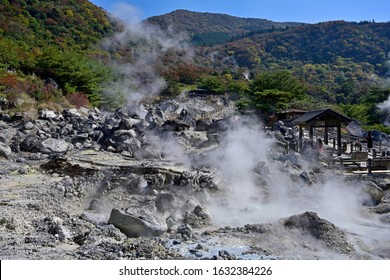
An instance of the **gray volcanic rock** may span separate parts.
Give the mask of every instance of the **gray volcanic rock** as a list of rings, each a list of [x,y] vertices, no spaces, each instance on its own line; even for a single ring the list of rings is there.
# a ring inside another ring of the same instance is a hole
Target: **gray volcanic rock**
[[[0,157],[3,157],[8,158],[11,154],[12,152],[10,147],[0,142]]]
[[[384,192],[383,191],[376,183],[372,181],[368,181],[367,183],[366,181],[363,187],[363,190],[367,196],[365,200],[363,202],[364,205],[373,206],[377,205],[380,203],[384,196]]]
[[[305,233],[308,233],[314,237],[325,242],[326,245],[335,249],[341,252],[350,252],[352,247],[347,241],[345,234],[341,230],[337,229],[334,224],[324,219],[321,219],[316,213],[312,212],[307,212],[297,215],[293,215],[285,220],[284,225],[289,228],[295,228],[300,230]]]
[[[136,217],[121,210],[117,209],[112,209],[112,211],[108,223],[113,225],[117,228],[121,230],[127,237],[138,237],[145,236],[143,237],[154,236],[158,236],[163,234],[167,229],[159,225],[155,225],[145,220],[140,217]]]
[[[24,139],[19,145],[21,150],[31,152],[33,151],[37,143],[42,140],[37,134],[33,133],[28,135]],[[14,140],[17,142],[17,139]]]
[[[44,109],[46,110],[42,110],[42,112],[40,114],[40,118],[45,119],[53,119],[58,117],[58,116],[54,111],[48,110]]]
[[[171,193],[161,193],[157,196],[156,201],[156,208],[161,212],[165,212],[171,210],[171,211],[174,210],[175,204],[175,198],[173,194]]]
[[[65,153],[72,150],[73,149],[73,145],[65,141],[56,139],[49,138],[40,142],[39,142],[35,145],[34,146],[34,150],[41,153],[46,154],[61,153]]]

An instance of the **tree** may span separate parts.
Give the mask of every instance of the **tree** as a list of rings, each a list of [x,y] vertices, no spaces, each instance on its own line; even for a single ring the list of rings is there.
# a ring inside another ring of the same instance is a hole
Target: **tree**
[[[256,77],[250,85],[249,89],[240,102],[240,107],[249,107],[259,109],[265,114],[268,114],[285,108],[291,100],[302,99],[306,96],[307,87],[305,84],[296,78],[288,71],[278,71],[276,72],[266,72]]]
[[[213,76],[206,76],[201,78],[198,84],[197,83],[198,88],[205,89],[212,91],[216,93],[223,93],[226,91],[226,87],[224,83],[219,77]]]
[[[93,106],[97,106],[101,99],[101,84],[109,79],[110,74],[108,68],[101,63],[90,59],[81,53],[70,50],[62,51],[56,48],[52,47],[47,49],[38,61],[38,64],[40,75],[47,78],[53,78],[61,87],[66,89],[66,87],[73,88],[73,91],[78,91],[87,95],[90,102]]]

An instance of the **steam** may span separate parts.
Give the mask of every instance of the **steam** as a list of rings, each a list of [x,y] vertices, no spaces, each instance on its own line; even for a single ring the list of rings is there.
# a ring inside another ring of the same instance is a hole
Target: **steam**
[[[158,95],[166,86],[166,82],[158,73],[156,65],[158,64],[160,58],[169,52],[180,53],[181,59],[188,60],[192,58],[191,50],[186,47],[184,35],[175,33],[171,30],[164,31],[156,27],[143,22],[139,20],[141,13],[138,9],[130,5],[122,3],[115,6],[113,18],[123,30],[103,42],[103,48],[110,52],[113,57],[120,57],[110,64],[116,75],[115,81],[106,87],[104,94],[109,99],[117,98],[119,94],[125,98],[127,106],[130,111],[138,110],[143,100],[152,98]]]
[[[208,207],[216,224],[220,226],[241,226],[248,224],[269,222],[307,211],[314,211],[322,218],[326,219],[349,232],[356,233],[363,236],[378,234],[374,228],[370,230],[364,225],[374,223],[373,217],[366,216],[362,203],[365,196],[360,188],[354,184],[344,181],[342,177],[338,177],[333,174],[317,174],[318,181],[308,184],[299,178],[301,170],[288,161],[282,162],[274,158],[277,153],[278,145],[262,131],[259,122],[237,121],[229,131],[223,137],[219,148],[208,157],[209,163],[212,167],[218,170],[219,175],[223,180],[223,197],[215,198]],[[312,172],[313,167],[308,164],[307,173]]]
[[[242,216],[246,216],[245,220],[249,222],[248,219],[251,215],[246,214],[250,207],[255,204],[257,199],[264,196],[261,191],[256,185],[254,175],[252,171],[258,161],[265,158],[270,144],[270,140],[265,138],[262,132],[252,123],[248,123],[247,125],[243,125],[242,121],[238,121],[233,128],[227,131],[217,150],[208,157],[208,164],[218,170],[220,176],[224,182],[226,196],[223,201],[216,201],[210,207],[216,206],[212,211],[217,223],[221,222],[227,224],[242,221]],[[233,218],[233,221],[225,221],[225,218]]]
[[[384,124],[387,126],[390,126],[390,95],[387,100],[379,104],[378,103],[378,107],[383,114],[384,114],[385,118]]]
[[[379,104],[378,105],[379,110],[384,114],[384,119],[385,117],[384,123],[386,126],[390,126],[390,95],[387,100]],[[385,89],[386,88],[390,87],[390,51],[388,54],[388,59],[385,64],[388,71],[385,75],[389,77],[385,80],[384,84]]]

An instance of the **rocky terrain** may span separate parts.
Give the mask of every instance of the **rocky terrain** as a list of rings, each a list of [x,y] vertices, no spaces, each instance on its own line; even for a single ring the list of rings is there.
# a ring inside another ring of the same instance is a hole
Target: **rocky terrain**
[[[0,259],[386,259],[390,258],[390,180],[387,175],[344,175],[340,168],[324,160],[316,160],[291,152],[286,155],[285,142],[292,137],[277,131],[264,130],[256,118],[240,115],[229,101],[222,98],[206,99],[180,97],[183,99],[163,101],[156,105],[145,106],[134,112],[119,108],[113,112],[101,112],[97,109],[67,109],[62,112],[42,111],[38,119],[30,120],[21,114],[12,116],[0,112]]]

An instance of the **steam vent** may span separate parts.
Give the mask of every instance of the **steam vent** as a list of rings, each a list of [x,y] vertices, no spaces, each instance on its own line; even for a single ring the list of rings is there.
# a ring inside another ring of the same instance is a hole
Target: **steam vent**
[[[234,101],[222,95],[208,94],[202,91],[178,97],[174,100],[164,100],[135,111],[119,108],[111,112],[103,112],[97,109],[66,109],[60,113],[44,109],[36,120],[2,116],[0,154],[1,258],[6,259],[289,259],[385,259],[390,257],[389,151],[389,142],[370,131],[371,139],[366,138],[363,130],[350,119],[330,109],[311,111],[292,110],[280,112],[270,126],[265,126],[257,117],[244,115],[236,110]]]

